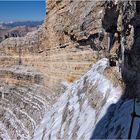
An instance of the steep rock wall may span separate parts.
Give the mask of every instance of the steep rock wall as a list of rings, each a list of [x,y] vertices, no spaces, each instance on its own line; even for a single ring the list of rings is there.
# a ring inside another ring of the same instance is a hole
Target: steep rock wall
[[[128,1],[120,1],[116,0],[108,1],[103,1],[57,0],[47,0],[47,7],[46,18],[43,25],[38,30],[28,34],[24,37],[18,38],[11,38],[7,39],[0,44],[0,58],[1,86],[0,99],[2,108],[0,113],[1,138],[6,139],[31,139],[36,126],[40,123],[46,111],[46,109],[49,110],[58,98],[67,88],[66,82],[71,83],[80,78],[84,73],[90,69],[91,65],[101,58],[105,57],[109,58],[111,66],[115,66],[120,60],[122,64],[122,77],[110,67],[105,71],[102,71],[103,75],[107,76],[107,80],[112,82],[114,87],[118,86],[121,87],[123,82],[126,86],[125,93],[125,98],[139,96],[139,36],[139,3],[130,0]],[[73,96],[77,95],[77,89],[79,88],[81,92],[86,89],[92,88],[88,82],[89,81],[83,80],[81,86],[73,84],[78,88],[74,90],[70,87],[71,92],[66,93],[73,102]],[[109,98],[105,98],[104,100],[99,100],[96,110],[98,115],[99,115],[105,101],[109,102]],[[74,124],[77,128],[69,137],[67,134],[68,130],[66,130],[66,135],[62,135],[62,138],[75,138],[76,132],[80,131],[78,125],[83,126],[80,124]],[[91,89],[91,93],[87,92],[84,101],[87,99],[89,94],[96,100],[95,94],[98,98],[99,91],[98,93]],[[58,116],[54,116],[55,121],[48,118],[51,122],[47,128],[52,128]],[[86,101],[88,102],[87,106],[91,107],[92,102],[95,107],[96,102],[89,99]],[[54,137],[53,130],[42,137]],[[113,128],[113,131],[107,131],[108,135],[106,137],[111,137],[110,134],[115,132],[116,128]],[[112,137],[120,138],[126,138],[126,133],[120,137],[115,134]],[[61,123],[72,124],[66,118]],[[69,111],[65,114],[69,118],[73,119],[73,115],[69,115]],[[106,123],[107,127],[112,130],[112,124]],[[94,137],[99,138],[99,134],[95,132]],[[105,137],[106,132],[104,130],[101,137]],[[64,102],[68,103],[72,101],[64,99]],[[95,123],[91,120],[93,128],[91,130],[95,127]],[[84,137],[83,131],[79,136]],[[55,104],[61,107],[61,106],[59,102]],[[76,104],[75,102],[72,105],[73,109]],[[52,114],[57,111],[54,108]],[[26,117],[20,117],[23,113]],[[113,117],[109,115],[108,120]],[[95,82],[94,77],[91,82]],[[78,104],[82,104],[80,99]],[[91,110],[94,112],[94,106]],[[77,117],[81,115],[80,112]],[[100,66],[98,70],[100,71]],[[24,118],[29,118],[25,120]]]
[[[5,66],[15,65],[18,63],[19,55],[21,55],[22,63],[24,65],[31,65],[40,70],[43,74],[45,87],[48,87],[51,93],[59,92],[60,83],[64,81],[72,83],[73,81],[77,79],[87,71],[94,62],[99,59],[106,56],[107,37],[102,37],[101,21],[103,14],[102,14],[104,7],[101,8],[102,3],[92,1],[86,2],[74,1],[76,2],[64,1],[59,2],[55,1],[54,2],[57,5],[52,9],[48,7],[53,6],[53,1],[48,1],[47,8],[48,8],[46,20],[43,27],[37,31],[33,33],[28,34],[25,38],[16,38],[18,39],[12,38],[8,39],[1,43],[1,50],[3,54],[1,58],[1,63],[2,67]],[[94,7],[98,7],[97,12],[96,11]],[[23,50],[20,54],[19,50]],[[98,33],[101,32],[101,35]]]

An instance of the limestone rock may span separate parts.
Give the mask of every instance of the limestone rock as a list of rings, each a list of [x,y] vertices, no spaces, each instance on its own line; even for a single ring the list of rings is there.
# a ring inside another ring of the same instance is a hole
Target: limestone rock
[[[0,82],[1,80],[0,105],[0,137],[3,139],[29,139],[36,138],[47,139],[51,138],[76,139],[84,139],[89,138],[94,129],[93,138],[119,138],[123,139],[127,137],[129,125],[122,124],[124,120],[121,116],[126,115],[130,119],[130,114],[134,96],[138,98],[140,89],[139,83],[139,65],[139,33],[140,3],[135,1],[129,0],[124,1],[114,0],[97,1],[91,0],[48,0],[47,3],[46,17],[43,25],[37,30],[31,33],[28,33],[25,37],[9,38],[0,43]],[[109,114],[104,114],[112,103],[116,104],[109,110]],[[126,108],[125,104],[130,105],[126,109],[127,112],[123,111]],[[124,130],[124,136],[119,130]],[[119,101],[121,95],[124,97]],[[38,131],[34,134],[36,127]],[[115,114],[119,114],[116,119]],[[84,73],[91,69],[87,74]],[[119,73],[120,65],[122,67]],[[102,132],[100,135],[97,131]],[[137,104],[139,107],[139,99]],[[93,67],[91,66],[97,62]],[[117,128],[115,125],[117,121]]]

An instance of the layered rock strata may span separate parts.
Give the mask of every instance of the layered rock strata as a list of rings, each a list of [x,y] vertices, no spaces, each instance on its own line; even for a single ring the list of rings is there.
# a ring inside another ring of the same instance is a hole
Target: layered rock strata
[[[54,139],[66,138],[73,139],[89,138],[94,130],[92,138],[118,138],[122,139],[127,138],[130,125],[126,125],[122,124],[125,119],[121,119],[121,116],[115,117],[117,113],[123,116],[127,116],[131,121],[131,114],[134,97],[139,97],[139,22],[140,6],[139,2],[128,0],[124,1],[112,0],[101,1],[59,0],[47,0],[47,7],[46,18],[41,28],[20,38],[10,38],[0,43],[0,62],[1,98],[0,123],[1,129],[0,137],[3,139],[29,139],[33,138],[42,139]],[[91,73],[84,76],[78,81],[72,84],[89,70],[92,64],[105,57],[109,59],[101,60],[106,63],[98,63],[91,69]],[[111,103],[116,103],[108,112],[107,110]],[[88,122],[84,130],[82,122]],[[37,126],[39,131],[33,135]],[[46,115],[40,125],[40,123],[45,113]],[[121,94],[124,97],[119,101]],[[139,106],[139,100],[137,100],[137,106]],[[123,112],[126,106],[127,112]],[[118,67],[122,68],[120,73]],[[98,132],[103,132],[100,136]],[[114,126],[117,122],[117,127]],[[124,134],[121,133],[124,129]],[[89,121],[86,119],[89,117]]]

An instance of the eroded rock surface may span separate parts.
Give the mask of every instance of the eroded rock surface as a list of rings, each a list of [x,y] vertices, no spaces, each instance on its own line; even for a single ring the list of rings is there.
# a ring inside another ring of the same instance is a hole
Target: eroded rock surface
[[[128,0],[124,1],[112,0],[101,1],[87,0],[47,0],[46,18],[42,27],[32,33],[28,33],[25,37],[9,38],[0,43],[0,82],[1,80],[0,105],[0,137],[3,139],[45,139],[87,139],[92,135],[93,138],[118,138],[122,139],[127,138],[130,125],[123,125],[126,116],[131,120],[131,114],[134,96],[139,98],[139,24],[140,5],[139,2]],[[116,103],[110,110],[107,110],[112,103]],[[117,118],[113,114],[121,114]],[[139,100],[137,100],[137,106],[139,106]],[[138,137],[134,133],[133,138]],[[91,69],[87,74],[84,73]],[[122,111],[126,109],[127,113]],[[124,134],[121,133],[124,129]],[[97,62],[93,67],[91,66]],[[120,118],[125,115],[123,119]],[[119,98],[123,95],[122,99]],[[99,132],[102,132],[100,136]],[[117,126],[115,127],[116,122]]]

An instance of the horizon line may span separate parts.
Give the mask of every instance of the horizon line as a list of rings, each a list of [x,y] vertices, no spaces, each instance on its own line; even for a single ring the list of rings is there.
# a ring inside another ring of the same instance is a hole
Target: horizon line
[[[46,0],[0,0],[0,2],[46,2]]]
[[[43,19],[41,20],[15,20],[11,21],[13,20],[8,21],[4,21],[0,20],[0,23],[8,23],[12,22],[10,23],[19,22],[43,22],[45,20]]]

